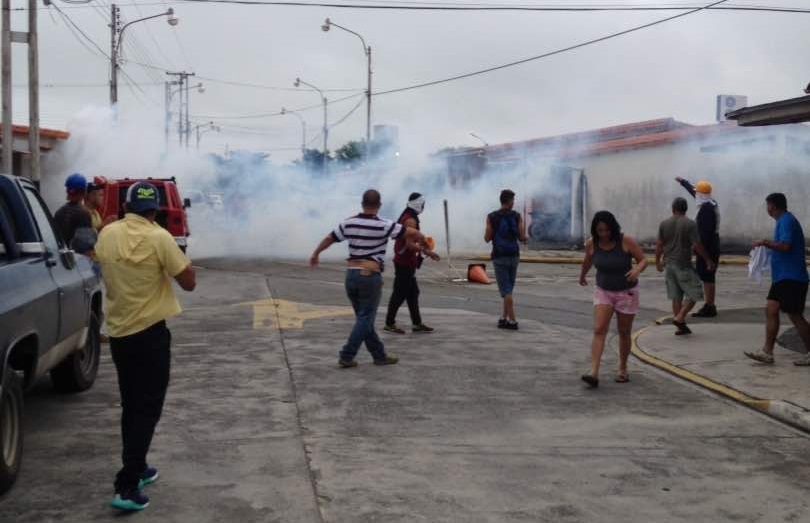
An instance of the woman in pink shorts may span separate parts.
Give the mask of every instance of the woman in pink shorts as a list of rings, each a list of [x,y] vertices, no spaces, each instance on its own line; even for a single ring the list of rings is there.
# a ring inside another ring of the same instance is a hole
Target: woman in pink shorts
[[[633,320],[639,309],[638,278],[647,266],[646,258],[640,246],[633,238],[622,234],[621,229],[614,215],[606,210],[595,213],[591,227],[591,236],[586,245],[586,254],[582,266],[579,285],[587,286],[586,276],[593,265],[597,271],[594,298],[594,332],[591,349],[592,361],[591,372],[583,375],[582,379],[591,387],[597,387],[599,382],[599,371],[606,338],[611,320],[615,312],[617,316],[617,325],[620,341],[620,363],[615,382],[625,383],[629,381],[627,363],[631,348],[631,336]],[[633,259],[637,262],[633,268]]]

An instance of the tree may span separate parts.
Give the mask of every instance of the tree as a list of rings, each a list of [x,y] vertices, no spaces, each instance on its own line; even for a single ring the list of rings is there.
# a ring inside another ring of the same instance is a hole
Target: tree
[[[365,156],[365,146],[364,142],[358,141],[350,141],[335,151],[335,159],[340,162],[351,166],[363,160]]]
[[[322,151],[317,149],[306,149],[303,156],[303,165],[308,169],[314,170],[318,170],[323,168],[324,159],[324,155]],[[326,158],[328,162],[331,159],[327,150]]]

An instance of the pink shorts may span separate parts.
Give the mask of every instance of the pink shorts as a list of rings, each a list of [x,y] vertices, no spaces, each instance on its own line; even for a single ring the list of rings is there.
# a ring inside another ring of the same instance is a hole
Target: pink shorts
[[[622,291],[608,291],[596,286],[594,294],[594,306],[604,305],[611,306],[616,312],[629,315],[634,315],[638,313],[640,307],[639,300],[639,289],[636,287]]]

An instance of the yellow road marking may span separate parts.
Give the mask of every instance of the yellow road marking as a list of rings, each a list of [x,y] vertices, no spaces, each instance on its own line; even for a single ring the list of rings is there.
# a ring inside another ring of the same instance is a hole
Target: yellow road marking
[[[648,364],[703,387],[716,393],[724,396],[755,409],[767,413],[769,409],[771,401],[752,397],[722,384],[713,381],[703,376],[676,366],[671,363],[651,355],[643,351],[638,344],[638,339],[645,331],[652,327],[644,327],[633,334],[631,352],[639,359]]]
[[[305,321],[330,317],[351,316],[355,313],[350,307],[332,308],[303,303],[298,303],[286,300],[276,299],[267,299],[239,304],[253,306],[253,329],[303,329]]]

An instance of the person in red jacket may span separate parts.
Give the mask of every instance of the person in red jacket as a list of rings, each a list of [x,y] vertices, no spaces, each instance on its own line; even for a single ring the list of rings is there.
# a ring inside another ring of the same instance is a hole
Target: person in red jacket
[[[396,241],[394,261],[395,273],[394,288],[389,302],[384,330],[391,333],[404,334],[405,330],[396,325],[396,315],[403,302],[407,301],[412,323],[412,332],[433,332],[433,328],[423,324],[418,303],[419,289],[415,274],[421,266],[423,259],[423,254],[438,262],[440,258],[434,252],[425,250],[403,237]],[[425,205],[425,198],[419,193],[411,193],[407,206],[398,219],[399,223],[408,228],[420,229],[420,222],[419,215],[423,212]]]

